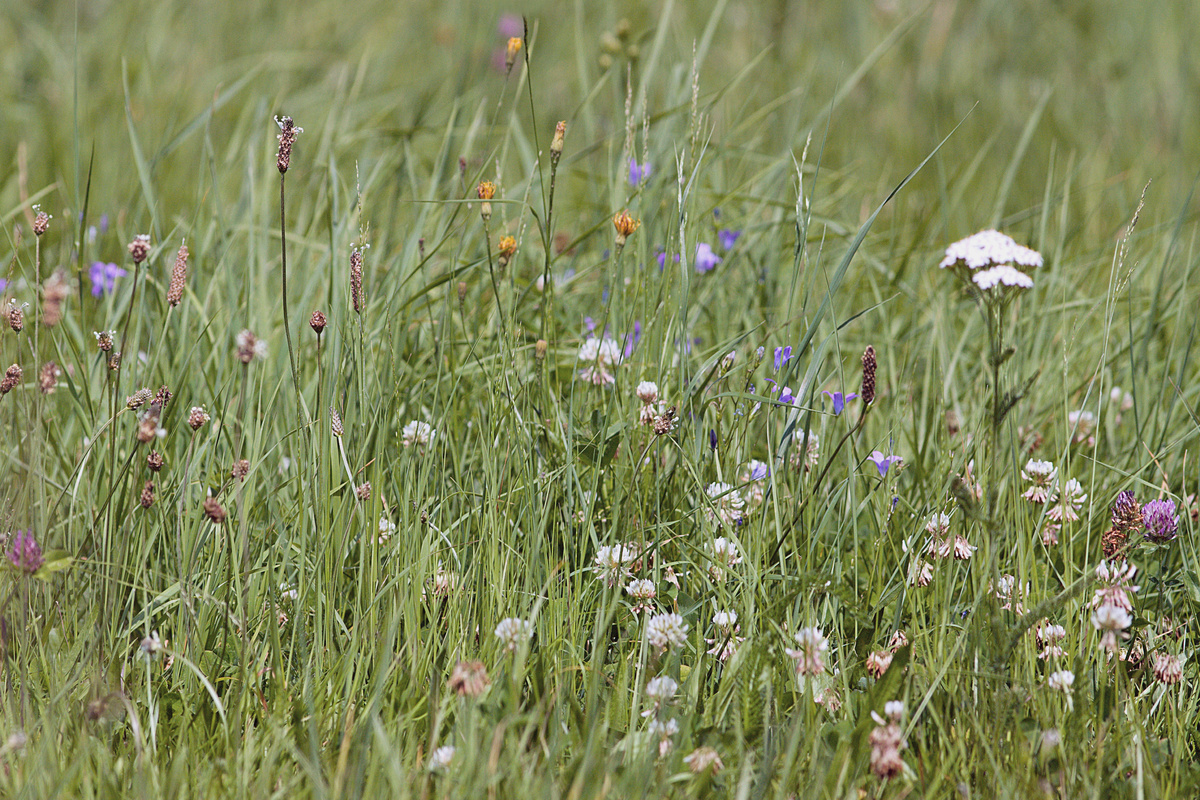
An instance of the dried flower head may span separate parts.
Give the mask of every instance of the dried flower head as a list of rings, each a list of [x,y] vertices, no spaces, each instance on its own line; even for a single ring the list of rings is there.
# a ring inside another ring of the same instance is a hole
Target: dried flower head
[[[244,329],[236,335],[235,340],[237,358],[244,364],[250,364],[256,357],[262,360],[267,354],[267,347],[266,342],[258,337],[248,329]]]
[[[13,331],[18,333],[22,331],[24,320],[24,309],[29,305],[26,303],[18,303],[15,298],[8,301],[8,309],[7,314],[10,327]]]
[[[211,417],[202,406],[195,406],[190,409],[188,419],[188,423],[193,431],[197,430],[205,424],[210,421]]]
[[[329,410],[331,426],[331,431],[335,437],[341,437],[344,433],[344,427],[342,419],[338,410],[334,407],[330,405]]]
[[[250,470],[250,463],[248,459],[240,459],[235,461],[231,470],[231,477],[232,479],[244,482]]]
[[[1173,685],[1180,682],[1182,678],[1182,665],[1180,659],[1175,655],[1159,652],[1154,655],[1153,670],[1155,678],[1158,682],[1167,685]]]
[[[864,406],[871,404],[875,398],[877,362],[874,346],[868,346],[862,357],[862,383],[860,393]]]
[[[159,407],[152,405],[141,412],[138,418],[138,425],[137,438],[140,443],[150,443],[158,436],[165,435],[165,432],[159,427],[160,411]]]
[[[288,116],[280,117],[276,116],[275,121],[281,131],[278,136],[279,144],[277,156],[277,170],[282,174],[288,170],[293,146],[299,134],[303,132],[303,128],[295,126],[292,118]]]
[[[866,660],[865,669],[872,676],[878,680],[889,667],[893,659],[893,653],[886,651],[875,651],[870,654]]]
[[[0,395],[7,394],[19,384],[22,378],[23,372],[19,365],[13,363],[5,372],[3,379],[0,379]]]
[[[899,752],[906,747],[899,725],[895,722],[887,722],[872,711],[872,714],[877,724],[869,736],[868,741],[872,748],[869,760],[870,769],[879,780],[890,780],[902,774],[905,764]]]
[[[50,394],[54,392],[56,388],[58,378],[61,374],[61,370],[52,360],[44,364],[41,369],[39,375],[39,388],[42,394]]]
[[[514,36],[508,39],[506,46],[505,60],[506,72],[511,70],[523,46],[523,42],[520,37]]]
[[[479,661],[469,661],[465,662],[460,660],[456,664],[447,684],[450,691],[465,697],[474,698],[483,694],[490,686],[490,680],[485,665]]]
[[[151,451],[147,457],[147,467],[153,472],[157,472],[161,470],[164,465],[164,457],[159,451]]]
[[[709,772],[714,775],[725,767],[718,752],[711,747],[702,746],[697,748],[682,760],[693,774],[698,774]]]
[[[115,331],[111,330],[105,330],[103,331],[97,331],[93,333],[96,339],[98,349],[102,352],[109,352],[113,349],[114,343]]]
[[[556,167],[562,153],[565,143],[566,121],[559,121],[556,125],[555,132],[550,147],[550,153],[552,168]]]
[[[137,409],[149,401],[153,396],[152,390],[144,387],[138,390],[127,398],[126,403],[127,408],[132,410]]]
[[[168,306],[177,307],[181,301],[186,283],[189,252],[185,242],[180,247],[172,270],[167,295]]]
[[[1113,527],[1127,533],[1132,531],[1143,523],[1141,506],[1133,492],[1127,490],[1119,493],[1111,509],[1111,521]]]
[[[128,248],[131,258],[135,264],[139,264],[146,260],[148,256],[150,247],[150,236],[147,234],[139,234],[129,243]]]
[[[225,522],[227,515],[225,510],[216,497],[210,496],[203,501],[203,509],[206,516],[216,525],[220,525]]]
[[[355,488],[355,494],[359,500],[364,502],[370,500],[372,488],[369,481],[365,481]]]
[[[43,311],[42,322],[48,327],[53,327],[61,320],[63,313],[62,306],[71,293],[71,283],[66,271],[60,268],[55,270],[45,283],[43,289]]]
[[[141,508],[148,509],[153,505],[155,497],[154,492],[154,483],[150,480],[146,480],[139,500]]]
[[[49,226],[49,222],[52,217],[41,209],[40,205],[35,205],[31,207],[36,213],[35,219],[33,225],[33,230],[36,236],[40,237],[47,232]]]
[[[320,336],[327,325],[327,319],[325,314],[319,310],[314,311],[310,319],[310,325],[319,338]]]

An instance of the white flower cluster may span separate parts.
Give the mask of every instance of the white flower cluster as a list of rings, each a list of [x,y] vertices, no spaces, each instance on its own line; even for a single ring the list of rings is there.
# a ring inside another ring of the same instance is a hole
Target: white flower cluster
[[[1018,244],[1010,237],[995,230],[985,230],[950,245],[945,252],[945,256],[938,266],[943,269],[964,266],[972,273],[971,279],[978,288],[985,292],[1006,288],[1027,289],[1033,286],[1033,279],[1019,267],[1034,268],[1043,266],[1043,258],[1038,252]]]
[[[579,372],[580,378],[597,386],[607,386],[615,383],[615,378],[609,370],[610,367],[622,363],[623,355],[619,342],[609,337],[600,338],[593,336],[583,342],[578,352],[578,360],[588,365]]]

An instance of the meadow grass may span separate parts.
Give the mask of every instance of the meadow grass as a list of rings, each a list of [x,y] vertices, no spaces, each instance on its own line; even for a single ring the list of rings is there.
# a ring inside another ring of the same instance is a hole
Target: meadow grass
[[[5,549],[0,795],[39,797],[870,797],[1187,797],[1196,792],[1197,702],[1187,689],[1197,606],[1196,215],[1195,59],[1181,45],[1191,7],[1169,2],[1149,13],[940,0],[797,9],[788,4],[649,2],[611,13],[580,4],[538,4],[513,17],[479,3],[289,7],[136,2],[95,9],[56,4],[4,16],[5,308],[1,394]],[[977,269],[938,266],[950,244],[992,227],[1041,254],[1029,288],[980,288]],[[283,171],[277,114],[302,126]]]

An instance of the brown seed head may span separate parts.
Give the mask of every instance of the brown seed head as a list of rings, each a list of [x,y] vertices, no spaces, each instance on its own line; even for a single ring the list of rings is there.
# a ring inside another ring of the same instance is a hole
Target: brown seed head
[[[94,332],[98,349],[103,352],[108,352],[112,350],[114,345],[114,337],[115,331],[106,330]]]
[[[512,37],[507,41],[506,52],[506,70],[510,72],[523,45],[521,37]]]
[[[154,395],[149,388],[141,388],[127,398],[126,403],[127,408],[132,409],[130,410],[139,408],[151,399]]]
[[[550,151],[552,167],[557,165],[563,150],[565,142],[566,121],[559,121],[556,126],[555,132],[550,147]]]
[[[241,459],[234,462],[231,472],[231,478],[241,481],[244,481],[248,474],[250,467],[250,462],[246,459]]]
[[[344,432],[344,428],[342,420],[339,413],[336,408],[329,406],[332,433],[337,437],[343,436]]]
[[[37,212],[35,218],[33,225],[33,230],[36,236],[40,237],[48,230],[49,222],[52,217],[40,209],[40,206],[36,205],[32,208]]]
[[[159,451],[151,451],[147,457],[147,467],[153,472],[157,472],[161,470],[164,464],[164,457]]]
[[[355,490],[356,495],[360,501],[368,501],[371,496],[371,483],[368,481],[359,485]]]
[[[1111,519],[1113,527],[1124,532],[1129,532],[1141,527],[1143,522],[1141,505],[1132,491],[1122,491],[1118,495],[1111,509]]]
[[[205,514],[214,524],[219,525],[223,524],[226,519],[227,515],[225,510],[215,497],[210,496],[205,499],[203,503],[203,509]]]
[[[110,371],[117,372],[120,367],[122,354],[114,350],[110,355],[108,361],[108,367]]]
[[[545,339],[538,339],[535,345],[535,357],[539,362],[545,359],[549,345]]]
[[[319,337],[327,325],[327,319],[325,314],[318,310],[313,312],[310,319],[310,326]]]
[[[616,230],[616,245],[618,249],[623,248],[626,242],[627,238],[637,230],[641,223],[633,218],[627,210],[623,210],[613,216],[613,223]]]
[[[135,264],[139,264],[147,259],[150,247],[150,238],[148,234],[140,234],[135,236],[134,240],[128,245],[128,250]]]
[[[303,128],[295,126],[292,118],[288,116],[274,118],[281,132],[278,136],[279,144],[277,159],[278,170],[282,175],[289,169],[292,149],[298,135],[303,132]]]
[[[189,411],[188,423],[194,432],[210,421],[211,417],[202,406],[195,406]]]
[[[250,364],[256,356],[263,357],[266,353],[266,343],[258,338],[256,334],[248,329],[244,329],[235,336],[236,354],[238,359],[244,364]]]
[[[158,431],[160,415],[157,407],[152,405],[140,416],[137,438],[142,443],[147,444],[153,441]]]
[[[49,327],[55,326],[62,319],[62,305],[70,294],[71,286],[66,271],[58,268],[46,281],[43,288],[43,313],[42,322]]]
[[[186,281],[189,252],[184,242],[178,251],[172,271],[167,294],[168,304],[172,307],[178,306],[181,301]]]
[[[868,405],[874,401],[876,389],[876,376],[877,362],[874,347],[868,345],[862,357],[863,370],[860,397],[864,405]]]
[[[10,299],[8,305],[8,316],[10,327],[13,331],[18,333],[22,331],[24,319],[24,304],[20,304],[14,299]]]
[[[0,379],[0,395],[7,394],[20,383],[23,374],[20,365],[14,364],[7,368],[3,379]]]
[[[461,696],[473,698],[478,697],[490,687],[490,680],[485,665],[479,661],[458,661],[448,681],[447,686],[449,690]]]
[[[165,408],[172,398],[173,395],[166,385],[162,385],[156,393],[152,404],[158,407],[160,411]]]
[[[141,493],[140,500],[141,506],[146,509],[150,508],[154,502],[154,485],[153,481],[147,480]]]
[[[39,388],[43,394],[49,394],[55,392],[58,377],[62,372],[52,360],[43,365],[39,374]]]
[[[460,281],[457,286],[457,293],[460,304],[464,304],[468,289],[468,284],[464,281]]]
[[[363,248],[356,248],[351,252],[350,263],[350,280],[352,301],[355,312],[361,314],[365,301],[363,289],[363,258],[362,254]]]

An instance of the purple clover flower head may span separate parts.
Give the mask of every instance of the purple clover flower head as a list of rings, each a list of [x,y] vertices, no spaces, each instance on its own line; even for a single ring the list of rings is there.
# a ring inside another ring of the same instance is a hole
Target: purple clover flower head
[[[791,359],[793,347],[789,346],[784,347],[777,347],[774,352],[774,364],[775,372],[779,372],[782,368]]]
[[[37,572],[44,563],[42,551],[31,531],[17,531],[13,538],[13,545],[8,554],[9,560],[18,571],[31,575]]]
[[[875,464],[879,472],[881,478],[885,477],[890,467],[896,464],[902,463],[903,459],[898,456],[886,456],[881,452],[875,449],[868,459]]]
[[[89,277],[92,284],[91,293],[95,298],[112,292],[115,287],[116,279],[127,275],[127,271],[119,267],[114,263],[106,263],[97,261],[92,264],[89,271]]]
[[[857,398],[858,395],[854,393],[844,394],[837,391],[834,392],[824,391],[821,393],[831,398],[833,405],[833,414],[836,416],[841,414],[844,409],[846,403],[853,399]]]
[[[726,251],[731,250],[742,233],[740,230],[723,229],[717,234],[722,248]]]
[[[1172,540],[1177,536],[1178,519],[1175,502],[1169,499],[1148,501],[1143,507],[1142,512],[1143,522],[1145,526],[1144,536],[1147,540],[1157,543],[1164,543]]]
[[[635,187],[643,181],[649,178],[652,172],[652,167],[648,162],[639,165],[635,158],[631,158],[629,164],[629,172],[628,181],[631,186]]]
[[[695,269],[697,273],[703,274],[715,268],[723,259],[714,252],[709,244],[705,243],[700,243],[697,247],[695,257]]]

